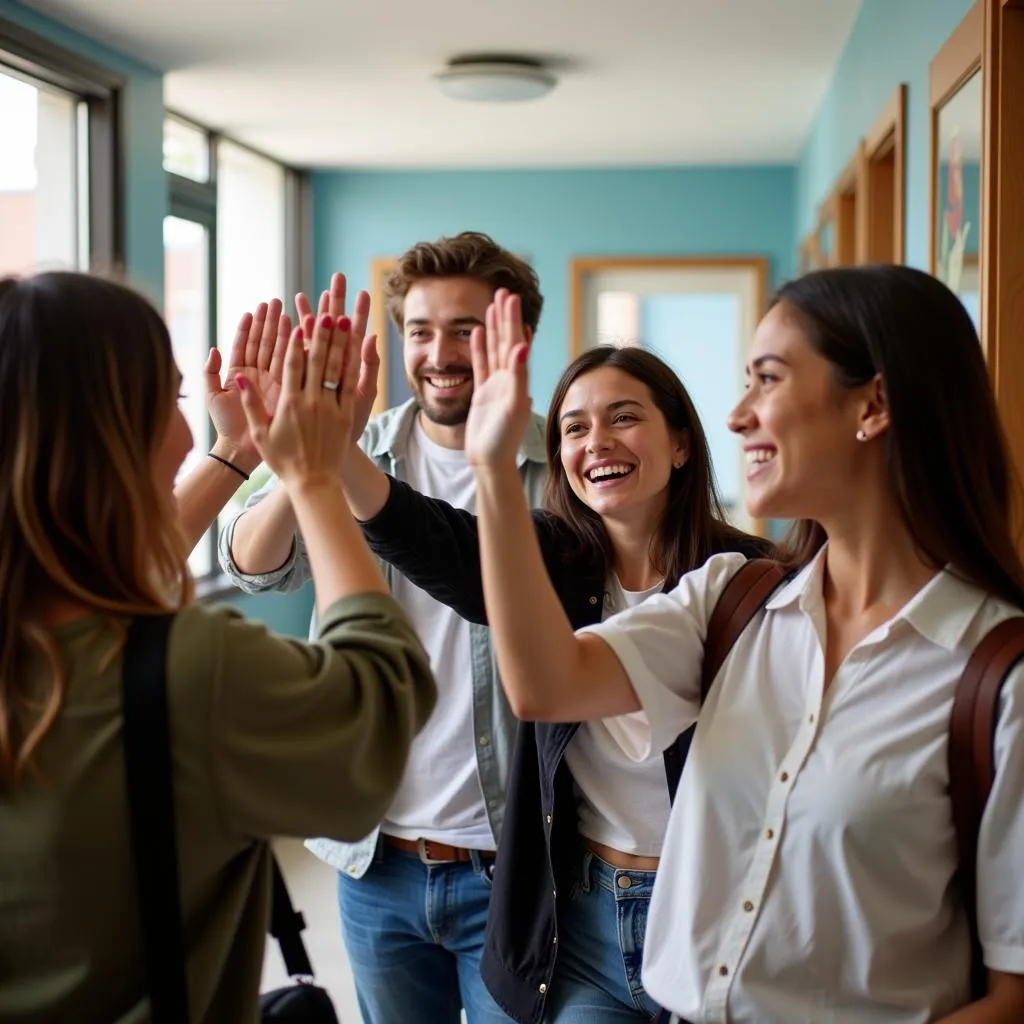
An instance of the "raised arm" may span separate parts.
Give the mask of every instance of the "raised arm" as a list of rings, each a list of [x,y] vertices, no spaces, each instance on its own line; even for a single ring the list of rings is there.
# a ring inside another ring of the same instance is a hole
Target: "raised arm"
[[[639,702],[623,667],[607,643],[593,636],[575,634],[548,576],[514,460],[530,417],[526,362],[529,349],[523,336],[519,298],[500,289],[488,311],[486,332],[477,328],[473,338],[474,393],[466,431],[468,457],[475,469],[484,595],[503,684],[513,710],[520,719],[547,721],[575,721],[619,715],[639,709]]]
[[[190,551],[197,544],[250,473],[260,465],[261,458],[251,438],[235,378],[242,376],[260,393],[269,409],[273,409],[279,392],[280,370],[290,330],[290,319],[280,315],[281,303],[276,300],[269,305],[261,303],[254,315],[247,313],[240,320],[229,355],[226,379],[222,381],[222,361],[220,352],[215,348],[210,351],[205,368],[206,405],[218,435],[209,454],[175,489],[180,524]]]

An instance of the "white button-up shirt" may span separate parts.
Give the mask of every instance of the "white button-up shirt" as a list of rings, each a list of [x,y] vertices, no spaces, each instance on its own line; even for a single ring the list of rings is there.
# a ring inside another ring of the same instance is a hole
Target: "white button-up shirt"
[[[1020,611],[941,571],[894,618],[875,629],[850,652],[827,689],[824,684],[823,552],[777,593],[742,635],[722,667],[703,709],[699,708],[703,640],[716,600],[745,559],[733,554],[715,556],[671,591],[586,630],[604,638],[618,655],[645,711],[606,722],[624,751],[639,761],[666,747],[699,716],[698,727],[670,820],[646,935],[643,982],[654,1000],[695,1024],[927,1024],[965,1004],[969,998],[969,943],[966,917],[953,879],[957,855],[948,789],[947,738],[955,686],[973,648],[991,627]],[[1024,974],[1024,672],[1018,666],[1004,688],[996,740],[997,780],[983,820],[978,851],[978,917],[986,964],[992,969]]]

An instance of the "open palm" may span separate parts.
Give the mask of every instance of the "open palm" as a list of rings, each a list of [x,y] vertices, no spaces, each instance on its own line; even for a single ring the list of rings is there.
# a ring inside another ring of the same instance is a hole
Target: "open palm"
[[[243,408],[236,380],[241,376],[255,389],[271,415],[276,407],[280,394],[281,371],[291,327],[290,317],[282,314],[280,301],[275,300],[268,304],[260,304],[254,314],[245,314],[240,321],[229,355],[226,380],[222,380],[222,357],[217,349],[211,350],[205,367],[207,408],[220,441],[230,444],[241,453],[257,455]]]
[[[466,455],[471,464],[491,465],[514,460],[521,445],[531,414],[526,361],[529,352],[522,325],[520,298],[500,288],[487,312],[485,329],[477,328],[472,339],[474,390],[466,427]]]

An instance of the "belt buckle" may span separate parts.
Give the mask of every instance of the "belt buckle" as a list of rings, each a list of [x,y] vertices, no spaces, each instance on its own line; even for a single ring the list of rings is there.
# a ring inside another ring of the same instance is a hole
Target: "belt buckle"
[[[419,858],[424,865],[428,866],[449,864],[454,862],[449,859],[432,858],[427,851],[427,845],[430,841],[422,837],[417,840],[417,847]]]

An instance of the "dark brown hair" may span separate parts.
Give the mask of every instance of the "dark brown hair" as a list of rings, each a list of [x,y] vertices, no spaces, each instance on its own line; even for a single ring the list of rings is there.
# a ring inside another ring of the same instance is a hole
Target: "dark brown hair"
[[[186,552],[175,509],[154,483],[151,457],[162,441],[173,411],[177,373],[167,329],[153,307],[135,292],[115,283],[75,273],[44,273],[31,278],[0,280],[0,603],[0,790],[12,785],[59,714],[67,678],[45,618],[46,602],[61,597],[92,611],[124,618],[179,607],[192,595]],[[42,653],[51,669],[47,688],[28,693],[21,674],[32,650]]]
[[[384,294],[388,310],[395,324],[402,330],[404,300],[411,287],[420,280],[433,277],[468,277],[486,284],[493,291],[504,287],[521,298],[523,324],[535,333],[540,319],[543,303],[537,275],[526,261],[501,247],[488,235],[477,232],[464,232],[451,237],[443,237],[435,242],[419,242],[399,257],[385,283]]]
[[[559,415],[568,390],[578,378],[602,366],[618,369],[645,385],[671,431],[687,434],[690,456],[684,465],[671,473],[665,510],[652,539],[651,563],[671,586],[686,572],[701,566],[713,554],[761,542],[726,524],[705,433],[689,393],[672,369],[653,353],[638,347],[603,345],[588,349],[568,366],[556,385],[549,408],[546,425],[546,445],[549,470],[545,494],[545,508],[565,523],[575,543],[566,550],[567,559],[588,555],[601,562],[606,573],[611,570],[613,551],[602,518],[574,494],[559,457],[562,437]]]
[[[883,381],[891,422],[883,440],[890,482],[907,529],[921,555],[936,568],[949,564],[968,581],[1020,607],[1024,607],[1024,571],[1012,531],[1011,516],[1021,486],[1013,468],[975,325],[958,297],[934,276],[907,267],[888,265],[825,270],[808,274],[782,287],[774,301],[790,308],[815,351],[831,363],[836,384],[842,388],[860,387],[879,375]],[[785,543],[784,558],[794,566],[805,564],[825,543],[825,532],[815,520],[796,520]]]

